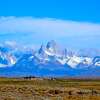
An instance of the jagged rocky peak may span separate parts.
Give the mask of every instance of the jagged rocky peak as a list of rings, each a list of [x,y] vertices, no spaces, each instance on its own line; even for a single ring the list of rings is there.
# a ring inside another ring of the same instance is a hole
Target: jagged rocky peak
[[[63,57],[67,57],[68,53],[67,49],[65,48],[63,51]]]
[[[42,44],[39,50],[38,51],[39,55],[40,54],[44,53],[45,48],[46,47]]]
[[[52,40],[48,42],[46,46],[46,49],[52,52],[55,52],[56,54],[57,50],[57,43],[53,40]]]

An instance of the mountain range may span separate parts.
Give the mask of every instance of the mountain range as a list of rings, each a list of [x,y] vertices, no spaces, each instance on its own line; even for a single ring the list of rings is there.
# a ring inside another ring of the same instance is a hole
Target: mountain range
[[[11,77],[30,76],[49,77],[100,77],[100,53],[98,49],[98,52],[93,50],[94,49],[82,50],[76,51],[70,50],[66,48],[62,49],[63,48],[59,48],[58,44],[53,40],[50,41],[46,44],[48,45],[41,45],[39,49],[37,50],[30,48],[23,46],[25,47],[21,47],[15,44],[14,45],[8,44],[4,44],[0,45],[0,76]]]

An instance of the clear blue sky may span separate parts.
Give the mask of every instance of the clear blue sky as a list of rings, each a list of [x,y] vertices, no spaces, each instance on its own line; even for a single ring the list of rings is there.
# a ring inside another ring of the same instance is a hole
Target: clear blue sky
[[[26,16],[43,17],[56,18],[61,19],[74,20],[79,21],[83,21],[94,22],[99,23],[100,21],[100,0],[0,0],[0,16]]]

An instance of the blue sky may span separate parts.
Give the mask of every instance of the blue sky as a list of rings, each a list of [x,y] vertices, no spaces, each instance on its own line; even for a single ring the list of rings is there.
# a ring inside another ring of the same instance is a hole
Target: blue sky
[[[44,43],[52,39],[55,39],[57,42],[62,44],[67,47],[78,48],[99,48],[100,46],[99,47],[100,41],[99,43],[100,37],[100,0],[0,0],[0,40],[1,42],[8,41],[19,41],[19,43],[30,44],[38,45],[43,42]]]
[[[100,22],[100,0],[0,0],[0,15],[3,16],[28,16],[41,17],[45,17],[61,19],[70,20],[81,21],[98,22],[96,23]]]

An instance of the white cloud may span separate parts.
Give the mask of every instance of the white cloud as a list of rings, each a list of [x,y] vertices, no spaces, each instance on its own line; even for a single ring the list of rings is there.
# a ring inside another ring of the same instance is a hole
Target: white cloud
[[[26,17],[17,17],[12,16],[8,17],[0,17],[0,34],[19,34],[19,35],[24,33],[31,37],[32,35],[33,39],[37,39],[44,38],[48,40],[55,39],[64,39],[62,38],[66,39],[69,38],[73,39],[73,37],[82,38],[83,41],[88,41],[88,39],[92,40],[98,38],[99,41],[100,37],[100,24],[85,22],[81,22],[65,20],[56,19],[48,18],[42,18]]]
[[[41,18],[25,17],[15,17],[11,16],[13,17],[0,17],[0,34],[7,33],[24,33],[22,32],[29,33],[33,33],[37,34],[38,33],[40,35],[46,35],[61,36],[61,37],[65,36],[82,35],[100,35],[100,24],[97,24],[85,22],[77,22],[73,21],[61,20],[46,18]]]

